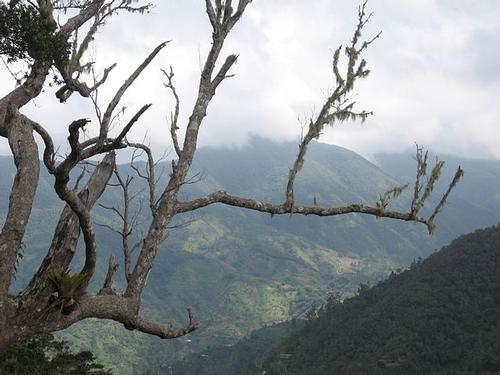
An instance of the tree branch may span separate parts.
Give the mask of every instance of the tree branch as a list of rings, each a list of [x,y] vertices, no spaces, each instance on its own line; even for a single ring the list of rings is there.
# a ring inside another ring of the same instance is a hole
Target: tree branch
[[[232,77],[232,75],[227,75],[227,74],[230,69],[236,62],[238,58],[238,55],[229,55],[226,59],[224,63],[221,67],[219,71],[216,75],[212,82],[213,91],[214,90],[218,87],[223,80],[227,78]]]
[[[85,23],[96,15],[104,3],[104,0],[94,0],[88,5],[82,8],[80,12],[76,16],[72,17],[60,28],[59,33],[69,37],[72,33],[78,29]]]
[[[345,206],[333,207],[307,206],[296,206],[290,207],[285,204],[274,204],[236,196],[230,195],[223,191],[218,191],[209,195],[187,202],[179,202],[176,206],[176,213],[182,213],[189,212],[217,203],[238,207],[275,215],[294,214],[322,216],[334,216],[352,213],[359,213],[371,215],[378,217],[385,217],[408,221],[413,219],[409,213],[404,213],[393,211],[382,211],[378,208],[361,204],[353,204]],[[424,223],[425,219],[415,217],[415,221]]]
[[[33,136],[33,126],[28,119],[20,115],[15,105],[10,105],[4,120],[8,129],[8,141],[14,160],[17,169],[9,198],[9,205],[6,218],[0,234],[0,303],[6,298],[14,271],[17,256],[30,217],[39,177],[39,171],[38,148]]]
[[[155,168],[158,162],[155,162],[150,148],[144,144],[140,143],[128,143],[128,146],[141,150],[146,153],[147,157],[147,161],[146,168],[147,170],[146,175],[143,175],[138,168],[134,165],[135,157],[136,157],[135,152],[132,156],[130,164],[131,168],[136,172],[139,177],[145,179],[148,185],[149,193],[149,204],[152,217],[156,216],[157,207],[156,192],[156,185]]]
[[[162,69],[163,74],[167,79],[167,83],[164,84],[164,86],[170,89],[175,100],[174,112],[171,115],[170,128],[170,132],[175,151],[178,157],[180,157],[182,151],[179,145],[177,135],[177,130],[179,129],[178,124],[179,109],[180,105],[180,100],[174,85],[173,84],[173,80],[174,74],[173,69],[170,65],[170,72],[166,72],[166,71]]]
[[[46,300],[52,292],[52,288],[48,283],[48,273],[52,270],[64,270],[68,268],[76,250],[76,246],[80,235],[80,229],[78,217],[67,204],[62,211],[51,242],[48,252],[39,268],[32,278],[29,284],[20,297],[21,305],[29,306],[37,300]],[[115,155],[113,152],[106,155],[92,173],[87,183],[82,189],[78,195],[79,198],[89,211],[104,191],[113,172],[115,164]]]
[[[110,226],[105,224],[100,225],[106,227],[116,233],[121,237],[124,260],[124,271],[127,282],[130,278],[131,271],[132,251],[136,248],[134,247],[130,248],[129,243],[129,236],[133,233],[135,224],[130,221],[130,203],[132,199],[129,194],[129,186],[132,181],[132,177],[123,178],[119,172],[117,166],[115,166],[114,175],[118,182],[116,185],[122,190],[123,211],[119,211],[116,207],[101,205],[102,208],[112,211],[119,216],[121,223],[121,229],[119,230],[115,229]]]
[[[107,136],[109,128],[112,115],[115,109],[122,97],[126,91],[139,76],[143,71],[151,62],[156,56],[169,42],[168,41],[162,43],[155,48],[148,56],[130,76],[122,85],[119,89],[115,94],[113,98],[110,102],[102,118],[99,136],[100,141],[103,142]]]
[[[188,309],[188,323],[183,327],[176,329],[171,326],[148,321],[139,315],[138,310],[138,301],[127,298],[114,294],[104,294],[93,297],[82,297],[76,309],[69,315],[62,315],[58,309],[53,309],[47,312],[46,321],[37,328],[40,333],[47,332],[52,332],[61,330],[81,320],[88,318],[110,319],[122,323],[124,327],[130,330],[135,330],[154,335],[162,339],[172,339],[181,337],[195,330],[199,327],[199,323],[194,320],[191,309]]]
[[[444,205],[451,191],[458,183],[464,173],[459,166],[454,177],[440,201],[435,207],[432,214],[427,218],[418,216],[418,213],[430,196],[435,184],[438,180],[444,161],[437,161],[423,192],[420,180],[425,173],[427,154],[422,159],[422,149],[417,147],[417,178],[415,183],[414,196],[407,213],[387,209],[390,199],[399,197],[408,186],[408,184],[390,189],[382,195],[375,206],[369,206],[358,203],[338,207],[302,206],[290,205],[286,201],[282,204],[276,204],[230,195],[223,191],[218,191],[203,197],[187,202],[177,202],[175,212],[180,213],[190,212],[216,203],[267,213],[274,215],[293,214],[323,216],[335,216],[353,213],[358,213],[370,215],[380,218],[389,218],[407,221],[412,221],[425,224],[431,235],[435,228],[434,219]]]
[[[348,58],[346,72],[346,77],[342,77],[339,67],[339,59],[342,46],[336,49],[333,55],[333,70],[336,83],[336,88],[324,103],[316,119],[310,119],[308,130],[299,145],[299,152],[289,172],[286,190],[285,205],[291,211],[295,203],[294,190],[294,185],[296,177],[303,167],[309,143],[314,139],[318,139],[324,130],[325,125],[343,121],[361,119],[362,122],[373,113],[364,111],[356,113],[352,110],[355,103],[349,100],[347,95],[353,88],[356,81],[367,77],[370,71],[366,69],[366,63],[364,59],[358,64],[359,59],[362,51],[379,36],[367,42],[362,43],[362,48],[357,48],[362,31],[369,19],[366,15],[365,9],[366,1],[359,10],[357,26],[353,36],[351,46],[345,48],[345,52]]]
[[[139,316],[134,322],[133,327],[138,330],[142,332],[154,335],[162,339],[173,339],[181,337],[186,335],[198,329],[200,324],[194,320],[191,309],[187,309],[188,311],[188,323],[183,327],[179,329],[175,329],[170,326],[166,326],[158,323],[145,320]]]
[[[114,276],[118,269],[118,264],[115,256],[111,255],[109,259],[108,268],[108,269],[103,287],[101,289],[98,294],[113,294],[115,293],[112,287],[113,279]]]
[[[212,79],[212,75],[226,37],[232,28],[240,18],[250,0],[240,0],[237,12],[233,14],[229,1],[224,7],[220,1],[216,1],[216,6],[214,10],[210,1],[206,1],[207,11],[211,22],[216,18],[216,23],[212,37],[212,44],[201,74],[197,98],[187,126],[181,155],[177,164],[174,164],[174,168],[170,179],[162,194],[157,206],[156,214],[149,228],[126,290],[125,295],[136,298],[140,296],[145,286],[148,275],[159,247],[164,238],[164,233],[175,212],[174,208],[177,194],[185,180],[189,169],[192,163],[197,144],[199,129],[204,118],[209,104],[215,93],[215,89]],[[226,61],[222,68],[225,76],[225,69],[229,69],[236,59],[233,57]],[[224,17],[222,21],[220,16],[224,10]]]
[[[39,123],[33,122],[33,129],[39,134],[42,139],[44,143],[45,147],[43,155],[43,160],[45,165],[47,169],[50,173],[54,173],[55,167],[55,153],[53,141],[50,135]]]
[[[43,87],[43,85],[51,67],[51,63],[46,61],[35,61],[26,80],[19,86],[3,97],[0,101],[0,120],[3,119],[7,112],[8,105],[13,105],[19,109],[25,105],[31,100],[39,95]],[[7,138],[8,129],[5,128],[6,122],[1,120],[0,123],[0,136]]]

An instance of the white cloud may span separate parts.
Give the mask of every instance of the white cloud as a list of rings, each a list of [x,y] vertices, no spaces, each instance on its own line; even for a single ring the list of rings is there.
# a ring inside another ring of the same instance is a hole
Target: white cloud
[[[360,108],[374,110],[375,115],[364,124],[346,124],[329,130],[323,139],[368,155],[381,150],[396,151],[410,148],[417,142],[439,151],[474,157],[500,157],[500,108],[495,101],[500,95],[500,53],[496,48],[500,43],[500,5],[497,1],[447,0],[421,0],[417,1],[373,0],[368,5],[375,12],[367,30],[367,36],[383,30],[382,37],[368,50],[367,59],[373,74],[359,86],[357,99]],[[331,49],[350,40],[356,17],[357,6],[351,1],[262,0],[251,3],[244,17],[229,37],[223,54],[238,53],[240,57],[234,69],[235,77],[223,83],[210,107],[200,137],[200,145],[243,145],[251,133],[275,139],[296,139],[300,133],[299,117],[303,118],[318,110],[327,91],[331,88]],[[140,16],[134,15],[113,19],[98,36],[95,51],[101,69],[115,61],[119,63],[101,94],[103,100],[110,97],[123,80],[154,47],[163,40],[173,40],[136,83],[124,99],[129,108],[128,116],[143,104],[150,102],[154,104],[133,132],[133,136],[142,139],[146,131],[153,143],[168,147],[169,139],[166,122],[173,100],[163,88],[159,68],[173,65],[176,73],[175,81],[182,101],[181,124],[185,124],[196,95],[200,64],[210,47],[210,26],[201,3],[194,0],[180,2],[161,0],[150,15]],[[58,135],[58,142],[64,142],[66,126],[76,117],[89,117],[90,104],[75,97],[66,105],[56,104],[52,95],[46,94],[26,111]],[[3,71],[0,79],[4,82],[9,80]],[[6,145],[0,142],[0,153]]]

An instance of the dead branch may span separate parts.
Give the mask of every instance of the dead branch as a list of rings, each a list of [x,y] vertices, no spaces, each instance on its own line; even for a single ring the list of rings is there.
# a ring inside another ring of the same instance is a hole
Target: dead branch
[[[123,255],[124,257],[124,271],[127,282],[129,280],[131,272],[131,260],[132,252],[138,247],[134,244],[131,249],[129,242],[129,238],[132,234],[134,232],[135,226],[134,220],[130,221],[130,204],[133,198],[130,197],[129,187],[133,179],[130,175],[124,178],[120,174],[117,166],[115,166],[114,173],[115,177],[118,182],[115,186],[118,186],[122,192],[122,197],[123,211],[119,211],[116,207],[99,204],[99,206],[116,214],[119,218],[121,222],[121,229],[116,229],[109,225],[105,224],[97,224],[103,227],[107,228],[116,233],[121,237]]]
[[[335,216],[353,213],[358,213],[370,215],[380,218],[388,218],[406,221],[412,221],[424,224],[431,235],[435,229],[434,219],[444,205],[451,191],[457,184],[464,173],[459,166],[444,195],[434,209],[432,215],[425,217],[418,216],[418,213],[428,199],[439,177],[439,173],[444,165],[444,161],[438,161],[426,185],[426,189],[422,193],[422,188],[415,189],[416,193],[407,212],[400,212],[387,209],[390,199],[399,197],[408,185],[392,188],[383,194],[375,206],[369,206],[359,203],[336,207],[306,206],[289,205],[286,201],[282,204],[276,204],[230,195],[223,191],[218,191],[203,197],[187,202],[177,202],[176,207],[176,213],[190,212],[209,205],[217,203],[238,207],[275,215],[293,214],[321,216]],[[425,176],[425,169],[422,165],[427,158],[421,159],[422,149],[417,149],[417,170]],[[414,185],[420,184],[421,175]]]
[[[113,294],[115,293],[112,287],[113,279],[114,276],[118,269],[118,264],[115,256],[111,255],[109,259],[108,268],[108,270],[106,276],[105,281],[102,288],[99,292],[98,294]]]
[[[173,84],[173,80],[174,74],[173,69],[170,65],[170,71],[168,72],[162,69],[163,74],[167,79],[167,83],[164,84],[164,86],[171,90],[173,97],[174,95],[175,102],[174,111],[171,115],[170,124],[170,131],[172,140],[177,156],[180,157],[182,151],[179,146],[177,134],[177,130],[179,129],[178,124],[179,109],[180,105],[180,100],[174,85]]]
[[[99,138],[102,142],[107,136],[109,128],[112,115],[116,107],[120,101],[122,97],[127,90],[163,48],[167,45],[168,41],[162,43],[157,46],[137,68],[130,76],[122,85],[115,94],[113,98],[109,103],[105,112],[104,113],[101,123]]]
[[[22,293],[19,298],[21,305],[29,305],[28,301],[33,300],[44,300],[48,298],[52,292],[52,289],[48,283],[48,273],[52,270],[64,270],[68,268],[75,253],[76,247],[80,234],[80,226],[78,217],[67,204],[61,214],[57,225],[55,229],[51,244],[47,253],[39,268],[32,278],[28,286]],[[78,194],[78,197],[89,212],[97,200],[102,194],[113,172],[115,164],[115,153],[108,153],[93,171],[88,181]]]
[[[157,165],[161,160],[161,159],[155,162],[150,148],[142,143],[128,143],[128,146],[142,151],[147,155],[146,170],[146,174],[143,174],[140,170],[135,164],[135,161],[138,156],[135,152],[132,155],[130,165],[132,169],[136,172],[138,176],[146,181],[148,185],[149,193],[149,205],[152,217],[155,217],[157,208],[156,189],[156,183],[155,170]]]
[[[87,72],[92,66],[94,62],[82,63],[81,61],[83,57],[99,28],[104,25],[107,19],[120,11],[144,13],[152,6],[150,4],[134,7],[129,0],[121,0],[117,2],[113,0],[106,3],[104,0],[95,0],[89,5],[81,6],[79,14],[69,20],[60,28],[59,33],[69,38],[71,34],[75,33],[75,35],[70,58],[66,60],[56,61],[56,66],[65,84],[56,92],[56,96],[61,102],[65,102],[75,91],[84,97],[89,97],[91,93],[105,82],[110,72],[117,64],[113,64],[104,70],[102,78],[90,87],[85,83],[79,80],[79,76],[83,73]],[[93,18],[93,22],[89,28],[81,42],[78,45],[78,31],[82,25]]]
[[[214,7],[211,1],[206,0],[206,8],[213,27],[212,44],[201,74],[197,98],[187,126],[181,156],[173,169],[171,177],[158,202],[158,208],[147,233],[125,293],[127,297],[135,297],[141,295],[158,249],[164,238],[164,232],[175,213],[175,204],[177,194],[188,173],[196,149],[199,130],[209,104],[215,93],[215,89],[220,82],[217,80],[213,81],[213,73],[225,40],[228,34],[239,19],[250,2],[249,0],[240,0],[236,13],[231,7],[231,2],[227,1],[223,4],[217,0]],[[226,74],[237,59],[227,59],[219,72]]]
[[[292,210],[295,204],[294,189],[294,184],[296,177],[303,167],[309,143],[314,139],[318,139],[324,130],[325,125],[332,124],[336,122],[342,122],[349,119],[354,120],[359,119],[363,121],[373,113],[364,111],[354,113],[353,108],[355,103],[349,99],[348,95],[353,89],[356,81],[367,77],[370,71],[366,69],[366,63],[364,59],[358,63],[361,56],[361,52],[378,37],[378,35],[370,41],[362,43],[362,47],[358,47],[363,28],[368,21],[369,17],[366,17],[365,9],[366,1],[360,9],[358,15],[358,23],[352,39],[351,45],[344,49],[348,58],[346,70],[346,75],[342,76],[339,66],[339,60],[342,46],[336,49],[333,56],[333,69],[336,86],[323,105],[318,115],[315,119],[310,119],[307,133],[303,136],[299,145],[299,152],[289,172],[286,190],[285,206]]]

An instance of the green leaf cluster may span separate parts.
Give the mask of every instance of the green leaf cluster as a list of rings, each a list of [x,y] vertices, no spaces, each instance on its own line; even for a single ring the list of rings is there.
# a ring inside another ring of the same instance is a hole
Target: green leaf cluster
[[[70,46],[66,37],[57,32],[57,25],[50,15],[44,10],[33,5],[32,3],[20,0],[9,0],[11,1],[0,0],[0,55],[6,56],[9,63],[21,60],[34,61],[32,60],[55,61],[62,61],[67,58]]]
[[[0,375],[15,374],[45,375],[49,374],[54,375],[112,375],[111,370],[105,370],[103,366],[95,362],[95,357],[90,351],[84,351],[76,353],[72,352],[67,342],[56,340],[51,334],[42,334],[31,338],[22,342],[11,346],[4,352],[0,352]]]
[[[59,271],[53,270],[48,274],[48,278],[56,290],[58,299],[58,303],[63,313],[69,313],[76,302],[78,297],[83,293],[84,287],[88,282],[89,278],[89,275],[84,273],[78,273],[71,275],[69,270]]]
[[[79,273],[71,275],[69,269],[64,271],[53,271],[49,273],[48,277],[56,289],[58,294],[58,297],[62,299],[73,298],[77,297],[79,290],[88,280],[88,275],[83,273]]]

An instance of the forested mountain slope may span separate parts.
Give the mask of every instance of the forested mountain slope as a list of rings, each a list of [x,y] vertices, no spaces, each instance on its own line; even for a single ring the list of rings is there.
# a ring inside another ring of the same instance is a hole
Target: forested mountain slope
[[[253,364],[261,361],[273,348],[277,346],[290,335],[303,327],[305,322],[302,320],[293,320],[264,327],[254,331],[246,337],[239,341],[233,345],[228,345],[206,349],[200,352],[196,352],[190,353],[181,360],[174,363],[172,367],[173,371],[176,375],[235,375],[240,374],[248,367]]]
[[[289,338],[271,354],[261,367],[247,373],[260,374],[264,368],[267,375],[286,374],[324,374],[331,373],[343,375],[414,374],[500,374],[500,225],[460,237],[421,263],[414,263],[410,269],[400,274],[393,274],[385,281],[371,288],[360,288],[359,295],[340,303],[332,303],[326,306],[319,318],[310,322],[306,327]],[[281,358],[283,353],[291,355],[286,359]]]
[[[133,367],[138,369],[147,357],[151,366],[172,358],[173,353],[189,352],[192,347],[233,343],[241,336],[264,325],[288,319],[307,308],[313,301],[321,299],[330,288],[353,292],[359,283],[368,279],[379,279],[390,270],[407,265],[415,258],[426,255],[462,233],[500,221],[500,210],[490,211],[491,202],[500,197],[500,174],[481,168],[474,183],[467,179],[471,171],[466,168],[463,183],[476,184],[475,194],[484,198],[482,203],[469,197],[469,190],[454,191],[437,222],[438,230],[431,238],[423,226],[357,215],[328,218],[286,216],[276,217],[223,206],[213,206],[182,218],[187,225],[170,233],[160,252],[150,276],[148,289],[145,294],[145,314],[164,322],[184,323],[186,306],[192,306],[203,327],[192,336],[191,344],[163,341],[125,330],[120,326],[105,322],[94,322],[77,325],[66,334],[84,349],[91,347],[105,364],[120,364],[123,375]],[[296,143],[277,143],[256,138],[247,146],[237,149],[199,149],[193,168],[193,176],[199,182],[185,186],[181,197],[188,199],[220,189],[236,194],[277,202],[283,201],[287,173],[297,149]],[[297,202],[312,204],[315,198],[320,205],[336,205],[356,202],[373,204],[383,192],[403,182],[413,182],[413,177],[406,179],[393,176],[349,150],[316,142],[311,147],[304,169],[298,177],[296,187]],[[52,178],[43,172],[16,280],[16,289],[25,284],[47,249],[61,205],[52,189]],[[114,253],[121,259],[120,238],[102,227],[95,227],[99,244],[97,282],[102,283],[109,254]],[[5,213],[9,187],[14,174],[11,158],[0,157],[0,222]],[[94,211],[96,223],[114,225],[117,219],[109,212],[96,207]],[[119,204],[119,190],[111,187],[101,199],[106,205]],[[141,179],[135,178],[135,190],[139,195],[134,204],[136,208],[146,193]],[[410,199],[407,193],[395,205],[405,208]],[[408,175],[414,176],[411,156],[406,156],[410,163]],[[128,166],[121,166],[122,173],[134,173]],[[148,219],[144,210],[140,222],[147,223]],[[168,176],[168,163],[164,163],[164,176]],[[449,164],[449,171],[457,168],[454,162]],[[121,272],[115,285],[120,289]]]

